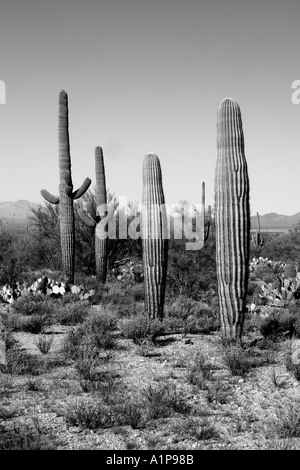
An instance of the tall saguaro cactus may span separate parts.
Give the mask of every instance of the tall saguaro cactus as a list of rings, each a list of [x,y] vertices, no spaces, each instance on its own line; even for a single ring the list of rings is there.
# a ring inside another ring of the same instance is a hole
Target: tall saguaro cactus
[[[252,236],[252,240],[253,244],[255,247],[259,247],[263,246],[264,242],[264,238],[262,234],[261,235],[260,226],[260,219],[258,211],[257,213],[258,228],[257,231]]]
[[[217,142],[218,152],[215,183],[215,211],[216,233],[216,251],[218,290],[222,333],[226,339],[239,339],[242,333],[248,280],[249,264],[250,224],[249,191],[249,183],[247,167],[244,151],[244,139],[240,109],[238,104],[231,99],[224,99],[220,104],[218,112],[217,131]]]
[[[167,234],[167,220],[160,162],[158,156],[151,153],[144,156],[143,169],[143,195],[142,226],[143,265],[145,289],[145,311],[151,321],[156,318],[162,319],[163,315],[167,270],[168,243]]]
[[[87,204],[87,215],[82,211],[78,211],[81,218],[89,227],[93,227],[95,230],[95,251],[96,271],[97,279],[104,284],[106,282],[107,270],[107,238],[104,238],[97,230],[97,226],[104,214],[107,201],[105,170],[103,156],[103,152],[101,147],[96,147],[95,152],[95,162],[96,182],[95,195],[96,209],[91,202]]]
[[[91,181],[89,178],[86,178],[80,188],[73,192],[73,185],[71,175],[71,160],[70,155],[69,132],[68,105],[68,95],[63,89],[59,95],[58,139],[59,147],[59,197],[55,196],[43,189],[40,194],[49,202],[53,204],[59,204],[59,210],[60,232],[63,269],[68,282],[73,283],[74,279],[75,238],[74,215],[73,200],[80,198],[86,191],[90,185]]]

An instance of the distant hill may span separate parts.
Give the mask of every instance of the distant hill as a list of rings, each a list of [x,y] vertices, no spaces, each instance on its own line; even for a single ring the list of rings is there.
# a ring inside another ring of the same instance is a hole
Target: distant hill
[[[30,225],[29,224],[28,218],[31,213],[31,208],[37,208],[38,204],[25,200],[19,200],[12,202],[0,202],[0,225],[2,223],[2,228],[6,227],[10,227],[18,230],[22,230]],[[290,216],[282,215],[273,212],[264,215],[260,215],[260,222],[261,230],[280,231],[287,231],[300,222],[300,212]],[[251,217],[251,230],[256,230],[258,227],[256,214]]]
[[[15,230],[24,230],[29,224],[28,218],[31,213],[31,209],[37,207],[38,205],[29,201],[25,200],[20,200],[13,202],[0,202],[0,223],[3,228],[11,228]]]
[[[264,215],[259,215],[260,221],[260,226],[261,230],[275,230],[277,229],[281,231],[287,230],[293,228],[300,220],[300,212],[290,216],[280,215],[276,213],[272,212]],[[251,217],[251,229],[254,230],[258,228],[257,215]]]

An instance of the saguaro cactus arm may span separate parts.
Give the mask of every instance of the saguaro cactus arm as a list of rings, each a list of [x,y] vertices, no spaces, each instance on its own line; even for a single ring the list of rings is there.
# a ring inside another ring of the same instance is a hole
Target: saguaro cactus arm
[[[96,221],[91,217],[89,213],[85,213],[83,210],[79,209],[77,212],[79,216],[82,220],[87,226],[93,228],[91,227],[96,227]]]
[[[225,337],[233,339],[239,338],[242,332],[244,318],[249,266],[250,220],[249,195],[249,183],[247,167],[244,151],[244,139],[240,109],[237,103],[230,99],[224,99],[219,106],[217,130],[218,153],[215,184],[216,230],[216,251],[218,291],[222,332]]]
[[[83,195],[88,188],[91,182],[89,178],[86,179],[78,190],[73,193],[73,187],[71,173],[71,160],[70,155],[69,132],[68,107],[68,97],[66,92],[62,90],[59,95],[58,139],[59,153],[59,197],[54,196],[46,190],[41,191],[42,196],[49,202],[53,204],[59,204],[60,238],[61,238],[62,260],[63,268],[68,281],[72,283],[74,280],[75,236],[73,200],[78,198]]]
[[[74,200],[80,198],[88,189],[91,183],[91,179],[87,178],[86,178],[82,184],[77,190],[72,193],[72,197]]]
[[[40,192],[44,199],[50,203],[53,204],[58,204],[60,202],[60,198],[59,197],[52,194],[47,191],[48,190],[42,189]]]

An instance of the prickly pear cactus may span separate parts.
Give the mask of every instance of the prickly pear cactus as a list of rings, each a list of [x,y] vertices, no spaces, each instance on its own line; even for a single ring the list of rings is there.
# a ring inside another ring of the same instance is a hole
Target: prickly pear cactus
[[[224,99],[219,106],[217,126],[217,142],[218,152],[215,183],[215,212],[216,234],[216,251],[218,291],[222,332],[225,338],[232,339],[240,338],[243,326],[248,279],[249,263],[250,225],[249,190],[249,183],[247,167],[244,151],[244,139],[240,109],[237,103],[230,99]]]

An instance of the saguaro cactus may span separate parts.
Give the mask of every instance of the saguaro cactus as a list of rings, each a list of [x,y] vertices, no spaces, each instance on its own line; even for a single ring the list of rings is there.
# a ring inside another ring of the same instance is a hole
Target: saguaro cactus
[[[148,314],[150,321],[156,318],[163,319],[163,312],[166,282],[167,268],[168,245],[167,232],[167,220],[160,162],[158,156],[151,153],[144,156],[143,169],[143,196],[142,225],[141,229],[142,233],[143,261],[145,292],[145,313]]]
[[[215,211],[216,233],[216,251],[218,290],[222,333],[226,339],[239,339],[242,333],[245,309],[249,267],[250,219],[249,196],[249,184],[247,166],[244,151],[244,139],[240,109],[237,103],[230,99],[224,99],[219,106],[217,126],[217,140],[218,152],[215,183]]]
[[[83,211],[79,211],[79,214],[82,220],[90,227],[94,227],[95,231],[95,251],[96,271],[97,279],[104,284],[106,282],[107,270],[107,236],[105,239],[97,230],[97,226],[104,214],[107,201],[105,170],[103,156],[103,152],[101,147],[96,147],[95,152],[95,162],[96,182],[95,195],[96,209],[92,203],[88,203],[86,208],[87,210],[87,215]]]
[[[252,236],[252,242],[255,247],[259,247],[263,246],[264,242],[264,238],[262,234],[261,235],[260,226],[260,222],[259,213],[257,212],[258,229],[257,230]]]
[[[59,145],[59,197],[55,196],[43,189],[41,192],[42,196],[49,202],[53,204],[59,204],[60,235],[61,239],[62,263],[64,272],[68,282],[73,283],[74,279],[75,238],[73,200],[80,198],[90,186],[91,180],[86,178],[80,188],[73,192],[73,187],[71,175],[71,163],[69,137],[68,106],[68,97],[66,92],[62,90],[59,95],[58,139]]]

